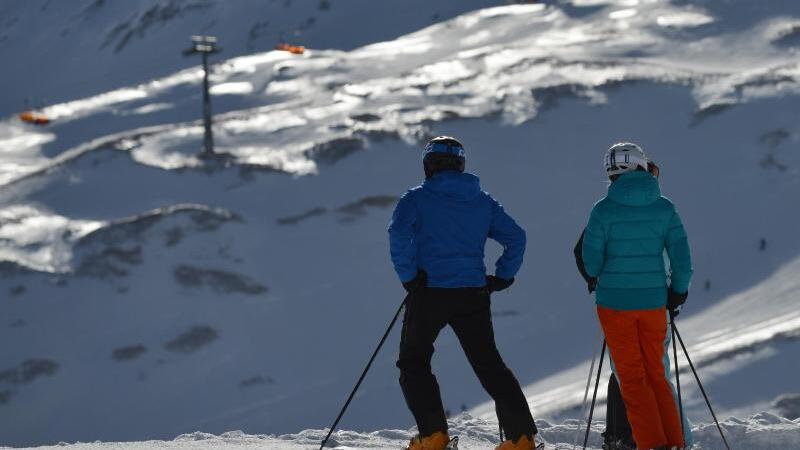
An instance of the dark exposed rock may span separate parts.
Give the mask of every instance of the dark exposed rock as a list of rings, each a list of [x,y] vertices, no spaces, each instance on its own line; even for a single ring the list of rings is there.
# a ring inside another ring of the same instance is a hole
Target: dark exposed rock
[[[113,350],[112,355],[113,359],[120,361],[127,361],[135,359],[144,354],[147,350],[145,346],[139,344],[137,345],[122,347]]]
[[[168,350],[181,353],[192,353],[209,344],[219,338],[217,331],[206,325],[195,326],[163,345]]]
[[[53,361],[46,359],[29,359],[24,362],[19,370],[20,380],[23,383],[29,383],[41,376],[52,376],[58,371],[58,364]]]
[[[113,248],[115,247],[108,248],[103,251],[103,253],[105,256],[113,258],[121,262],[129,264],[139,264],[142,262],[141,251],[141,247],[138,246],[131,249]]]
[[[367,212],[368,208],[388,208],[394,205],[397,201],[399,197],[386,195],[378,195],[365,197],[357,201],[349,203],[337,209],[337,212],[342,215],[341,222],[349,222],[355,220],[357,217],[365,215]]]
[[[7,389],[5,390],[0,391],[0,404],[5,404],[9,403],[14,393],[14,391]]]
[[[308,152],[307,156],[311,159],[324,164],[332,164],[354,153],[363,149],[365,144],[361,138],[353,137],[345,137],[318,144]]]
[[[772,130],[761,135],[760,142],[770,148],[774,148],[778,146],[786,140],[791,137],[791,133],[784,129],[775,129],[777,130]]]
[[[395,131],[383,129],[368,129],[366,130],[359,130],[358,134],[368,140],[375,142],[381,142],[385,140],[392,139],[398,139],[399,136],[397,132]]]
[[[348,203],[340,207],[336,208],[335,212],[339,217],[339,221],[343,223],[351,222],[362,216],[366,215],[369,208],[388,208],[396,204],[398,197],[387,195],[375,195],[365,197],[353,202]],[[277,219],[277,223],[281,225],[294,225],[310,218],[320,216],[328,213],[327,209],[323,207],[316,207],[302,213]]]
[[[38,359],[32,358],[26,360],[16,368],[8,369],[0,371],[0,383],[4,383],[14,385],[23,384],[27,384],[42,376],[53,376],[58,370],[59,365],[54,361],[47,359]]]
[[[327,212],[327,209],[322,207],[317,207],[296,215],[280,218],[277,219],[277,223],[280,225],[294,225],[300,222],[310,218],[318,216],[323,215]]]
[[[189,231],[206,232],[216,231],[224,222],[241,220],[237,215],[225,210],[215,209],[202,205],[182,204],[154,210],[132,217],[116,221],[85,236],[78,240],[75,249],[76,258],[79,262],[76,271],[77,275],[90,276],[102,278],[127,276],[132,267],[143,263],[142,244],[149,237],[148,233],[156,225],[166,220],[174,221],[179,220],[179,224],[171,226],[164,233],[155,236],[164,239],[165,245],[170,246],[177,245]]]
[[[267,291],[266,287],[251,279],[245,276],[217,269],[208,269],[195,267],[187,265],[180,265],[174,271],[174,277],[182,286],[190,288],[208,287],[218,293],[226,294],[235,292],[253,295],[261,294]]]
[[[189,216],[193,226],[202,231],[214,231],[222,224],[229,221],[237,221],[241,220],[238,216],[226,210],[210,208],[204,205],[188,204],[180,204],[149,211],[145,213],[113,222],[106,226],[88,234],[79,240],[78,247],[100,244],[112,245],[122,241],[131,240],[140,241],[146,231],[158,223],[168,218],[177,217],[185,214]]]
[[[786,172],[790,167],[786,165],[777,160],[774,154],[770,153],[763,158],[760,162],[760,166],[766,169],[774,168],[781,172]]]
[[[98,253],[90,254],[83,258],[76,271],[78,275],[93,276],[103,278],[111,276],[118,277],[128,276],[128,270],[125,266],[138,265],[142,263],[142,248],[138,245],[129,249],[114,247],[105,248]]]
[[[351,119],[355,121],[362,122],[373,122],[381,120],[381,117],[377,115],[368,113],[363,113],[365,114],[358,114],[350,116]]]
[[[761,167],[768,169],[773,168],[777,169],[779,171],[784,172],[788,170],[789,166],[779,161],[776,155],[776,148],[780,146],[785,141],[792,137],[792,134],[788,131],[784,129],[775,129],[761,135],[760,140],[761,144],[767,147],[767,153],[760,163]]]

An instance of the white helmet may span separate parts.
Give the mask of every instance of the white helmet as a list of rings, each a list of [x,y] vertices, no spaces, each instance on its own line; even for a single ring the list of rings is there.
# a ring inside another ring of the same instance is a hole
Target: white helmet
[[[626,142],[622,143],[617,143],[612,146],[605,152],[604,163],[607,174],[609,177],[636,170],[640,167],[647,171],[648,163],[648,159],[641,147],[633,143]]]

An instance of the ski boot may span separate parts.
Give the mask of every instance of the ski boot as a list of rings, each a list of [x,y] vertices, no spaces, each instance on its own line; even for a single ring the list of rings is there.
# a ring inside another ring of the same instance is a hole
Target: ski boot
[[[445,450],[450,442],[448,435],[444,432],[438,431],[429,436],[422,437],[418,434],[412,438],[408,446],[405,450]]]
[[[544,449],[544,443],[541,443],[538,445],[535,444],[535,435],[530,439],[527,435],[523,435],[518,439],[516,443],[512,440],[507,440],[501,443],[495,450],[540,450]]]

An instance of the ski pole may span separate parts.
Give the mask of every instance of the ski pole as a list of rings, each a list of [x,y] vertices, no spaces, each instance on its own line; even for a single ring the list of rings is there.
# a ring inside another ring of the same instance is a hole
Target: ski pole
[[[604,339],[603,341],[596,379],[593,396],[590,409],[589,416],[587,423],[587,427],[584,440],[583,450],[587,450],[586,449],[588,442],[593,415],[598,389],[600,377],[602,371],[602,367],[605,353],[606,349],[606,340]]]
[[[684,415],[679,371],[678,360],[677,344],[676,340],[674,324],[674,318],[670,317],[670,322],[672,329],[672,338],[675,372],[677,393],[678,397],[678,403],[680,415],[682,435],[686,436],[684,426]]]
[[[403,300],[380,341],[373,353],[362,373],[345,403],[335,420],[331,426],[328,433],[321,443],[320,450],[322,450],[341,419],[352,400],[356,392],[360,386],[378,353],[388,337],[396,322],[403,308],[412,294],[410,292]]]
[[[708,396],[701,382],[697,372],[689,355],[687,349],[677,328],[673,322],[671,322],[671,326],[674,333],[680,343],[690,367],[692,371],[707,405],[710,411],[725,446],[727,450],[731,450],[727,441],[714,411],[712,407]]]
[[[590,366],[590,371],[588,375],[586,384],[585,391],[582,402],[581,419],[586,419],[586,410],[588,395],[591,384],[591,379],[594,372],[594,367],[596,362],[597,354],[597,350],[595,346],[594,348]],[[576,450],[579,440],[581,428],[582,425],[580,421],[577,427],[575,436],[574,441],[573,450]],[[599,327],[596,334],[597,336],[597,340],[600,340],[602,336],[602,332]]]

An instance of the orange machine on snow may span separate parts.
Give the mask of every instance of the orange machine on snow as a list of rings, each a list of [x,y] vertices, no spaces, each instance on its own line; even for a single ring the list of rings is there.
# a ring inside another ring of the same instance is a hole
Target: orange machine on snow
[[[31,111],[26,111],[19,114],[19,118],[24,122],[30,123],[36,125],[48,125],[51,121],[50,119],[42,114]]]
[[[276,50],[285,51],[294,54],[298,54],[302,55],[305,51],[305,47],[303,46],[292,45],[284,43],[279,43],[275,48]]]

